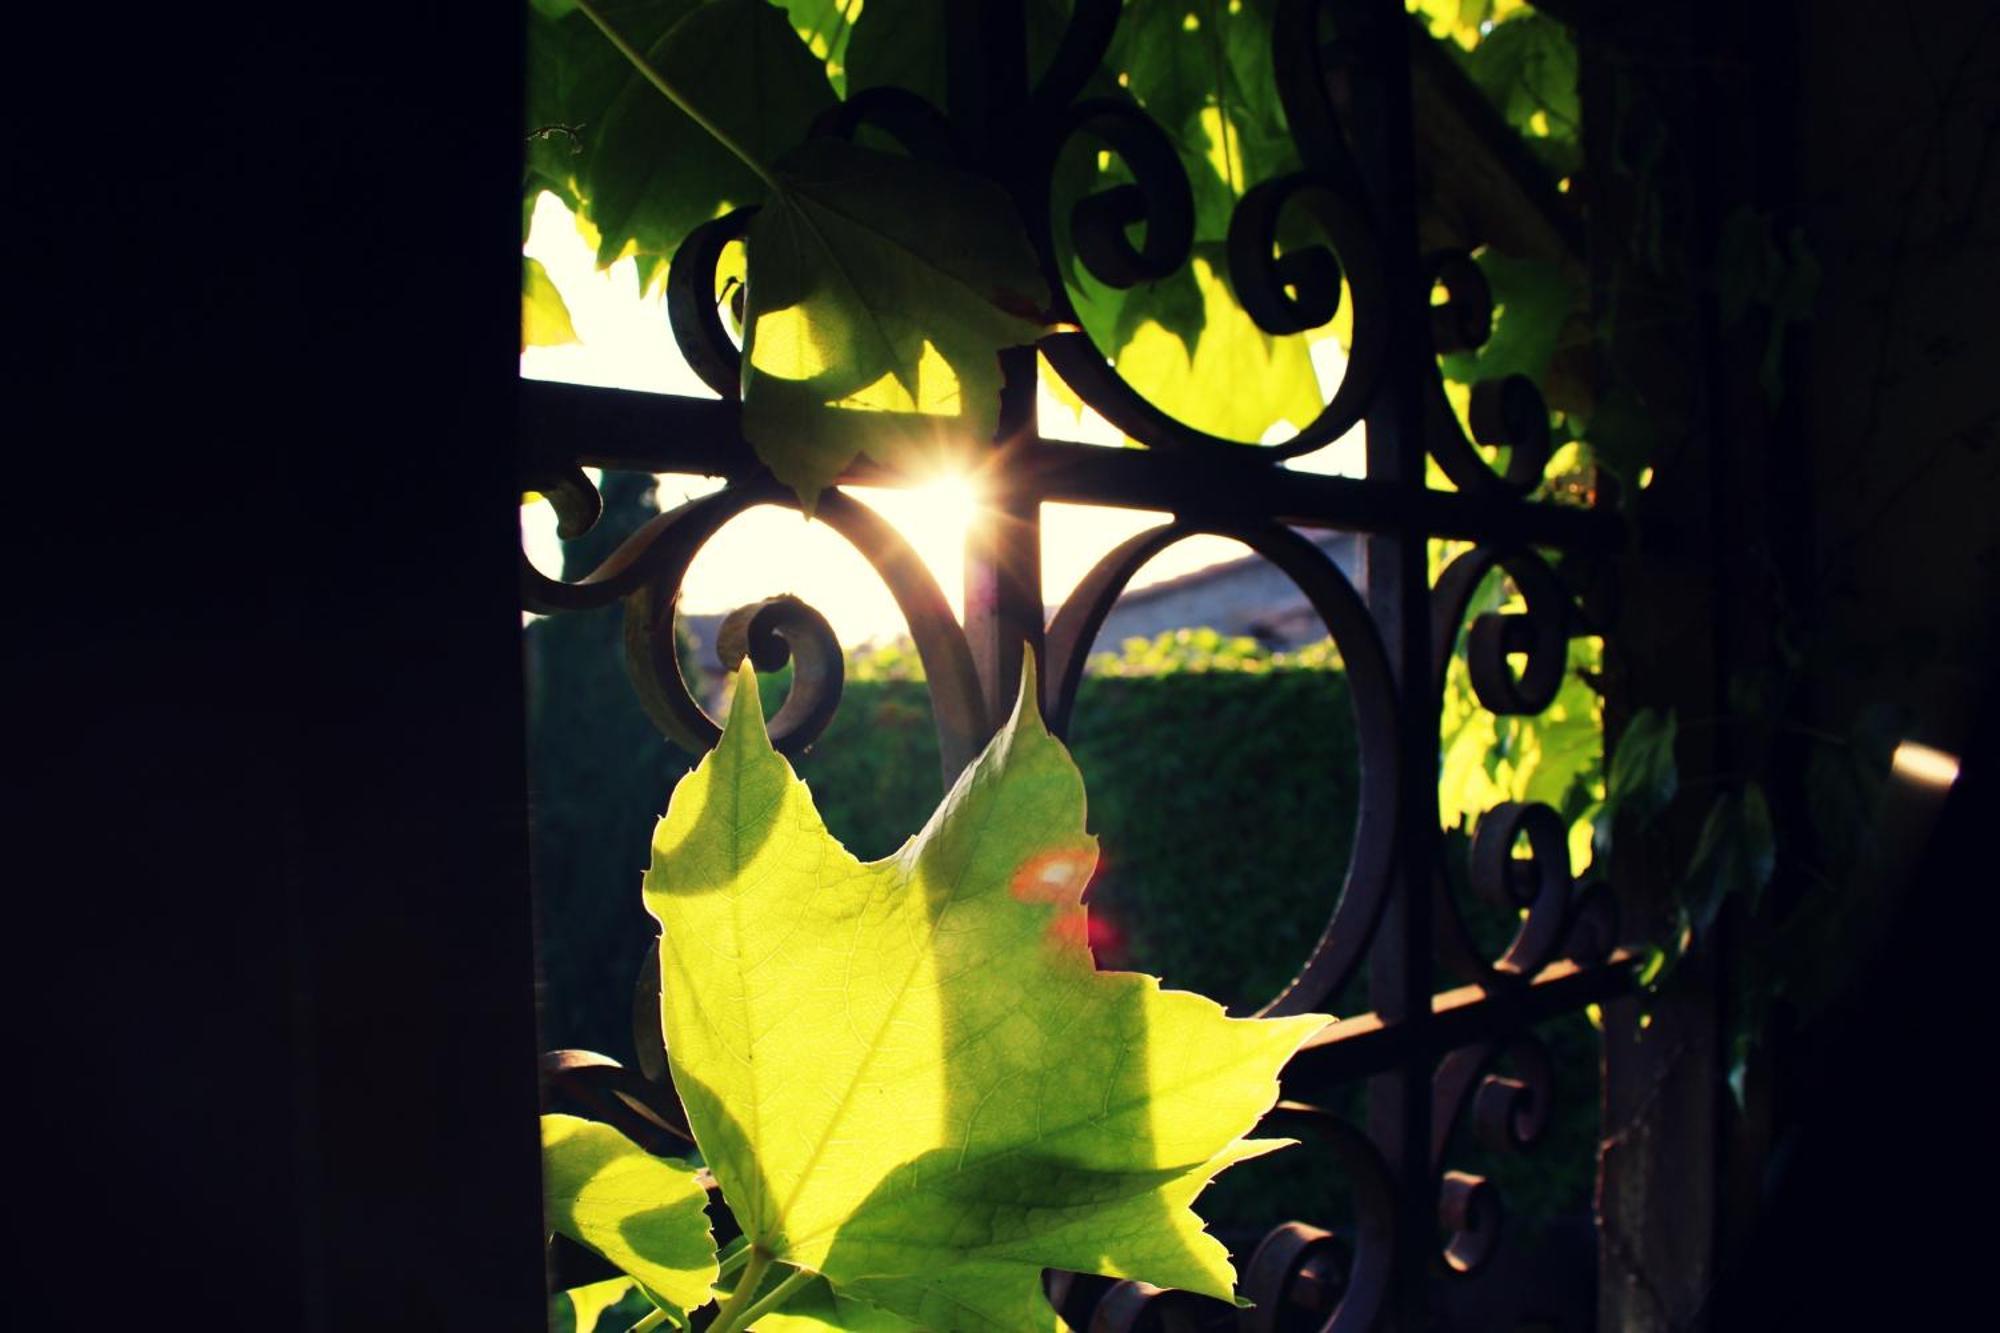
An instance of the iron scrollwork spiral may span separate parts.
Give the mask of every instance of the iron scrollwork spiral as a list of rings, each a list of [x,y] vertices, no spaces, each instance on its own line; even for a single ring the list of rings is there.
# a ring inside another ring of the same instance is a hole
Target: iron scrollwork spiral
[[[1251,319],[1268,335],[1292,335],[1329,325],[1338,310],[1345,277],[1354,322],[1348,364],[1340,386],[1314,419],[1287,442],[1254,448],[1190,427],[1155,406],[1122,377],[1078,321],[1063,284],[1047,186],[1070,139],[1087,134],[1122,161],[1134,178],[1076,200],[1065,223],[1068,241],[1081,265],[1108,287],[1125,288],[1166,277],[1194,260],[1194,201],[1186,170],[1168,135],[1132,100],[1107,96],[1069,103],[1108,49],[1117,5],[1079,5],[1058,57],[1034,100],[1043,122],[1041,168],[1023,201],[1065,329],[1044,339],[1040,348],[1063,379],[1113,425],[1148,447],[1279,461],[1323,447],[1358,423],[1372,400],[1386,355],[1387,305],[1375,232],[1328,95],[1318,30],[1321,6],[1313,0],[1286,0],[1273,17],[1272,66],[1305,168],[1252,186],[1234,205],[1224,248],[1231,289]],[[1280,251],[1280,221],[1290,212],[1311,221],[1329,243]],[[1129,233],[1143,226],[1144,240],[1135,246]]]
[[[1127,164],[1135,183],[1117,185],[1076,201],[1070,216],[1071,240],[1080,261],[1104,284],[1119,289],[1166,277],[1191,257],[1194,238],[1194,203],[1191,185],[1174,146],[1157,124],[1127,102],[1095,97],[1073,106],[1063,120],[1062,140],[1077,132],[1093,136]],[[1127,228],[1141,223],[1146,231],[1143,243],[1135,248],[1127,236]]]
[[[693,228],[677,249],[668,268],[666,303],[671,334],[688,365],[709,389],[728,401],[741,397],[741,351],[723,324],[716,295],[717,271],[727,246],[743,240],[756,213],[755,207],[739,208]]]
[[[1433,1080],[1432,1143],[1431,1157],[1438,1186],[1439,1222],[1449,1237],[1441,1254],[1447,1271],[1463,1275],[1473,1274],[1492,1256],[1499,1242],[1505,1213],[1498,1190],[1484,1175],[1446,1168],[1445,1159],[1457,1123],[1465,1116],[1475,1142],[1492,1152],[1514,1152],[1539,1142],[1547,1128],[1554,1095],[1554,1064],[1546,1046],[1529,1033],[1503,1043],[1488,1043],[1456,1050],[1441,1060]]]
[[[1325,928],[1299,975],[1258,1013],[1270,1015],[1310,1012],[1344,984],[1363,958],[1388,891],[1396,818],[1396,690],[1376,624],[1346,576],[1318,546],[1278,523],[1207,524],[1175,522],[1133,536],[1102,558],[1071,594],[1052,620],[1047,639],[1043,710],[1053,731],[1065,735],[1090,647],[1113,604],[1142,565],[1179,540],[1203,532],[1238,539],[1281,570],[1300,589],[1328,629],[1342,657],[1353,700],[1363,796],[1349,865]]]
[[[1542,803],[1506,802],[1480,816],[1469,855],[1468,877],[1474,894],[1497,909],[1521,914],[1520,924],[1496,961],[1482,959],[1440,867],[1434,878],[1434,919],[1441,962],[1466,981],[1502,985],[1531,977],[1570,946],[1597,947],[1578,933],[1588,907],[1592,924],[1601,924],[1601,899],[1584,900],[1573,889],[1565,829],[1556,811]],[[1466,634],[1467,670],[1478,705],[1498,715],[1533,715],[1551,706],[1567,668],[1569,638],[1577,625],[1566,593],[1546,564],[1531,551],[1478,547],[1457,557],[1441,574],[1433,593],[1432,684],[1441,696],[1461,623],[1479,587],[1496,571],[1504,572],[1525,602],[1522,611],[1481,611]],[[1511,660],[1517,655],[1526,659],[1518,671]],[[1527,857],[1515,855],[1525,845]]]
[[[1426,437],[1431,454],[1456,486],[1475,493],[1526,494],[1540,482],[1551,454],[1548,410],[1537,385],[1525,375],[1512,374],[1472,384],[1467,411],[1468,440],[1445,394],[1441,376],[1430,376],[1426,386]],[[1461,252],[1444,252],[1431,256],[1427,267],[1434,291],[1442,292],[1443,300],[1432,304],[1430,325],[1433,350],[1439,355],[1475,350],[1490,340],[1495,313],[1489,284],[1477,264]],[[1507,449],[1506,470],[1497,473],[1475,449],[1474,444]]]
[[[585,610],[625,601],[628,674],[649,717],[667,738],[696,754],[711,748],[721,732],[682,674],[672,627],[682,584],[694,557],[728,522],[755,505],[797,506],[796,498],[769,481],[747,483],[693,500],[644,524],[589,573],[572,583],[550,578],[522,557],[523,595],[528,609],[546,613]],[[867,506],[837,490],[822,495],[816,516],[855,547],[883,579],[902,612],[928,679],[947,783],[970,760],[989,732],[969,645],[948,601],[920,557],[898,533]],[[762,671],[796,663],[790,692],[771,722],[771,739],[780,752],[793,757],[816,740],[835,713],[843,682],[843,654],[825,618],[794,596],[755,603],[727,618],[717,646],[722,667],[731,671],[747,656]]]
[[[1240,1333],[1362,1333],[1375,1327],[1383,1312],[1397,1260],[1396,1232],[1397,1192],[1392,1173],[1372,1139],[1330,1111],[1303,1103],[1280,1101],[1263,1127],[1303,1138],[1308,1150],[1324,1150],[1337,1162],[1347,1182],[1353,1209],[1351,1225],[1340,1233],[1307,1221],[1291,1221],[1269,1231],[1242,1267],[1242,1292],[1253,1304],[1238,1315]]]

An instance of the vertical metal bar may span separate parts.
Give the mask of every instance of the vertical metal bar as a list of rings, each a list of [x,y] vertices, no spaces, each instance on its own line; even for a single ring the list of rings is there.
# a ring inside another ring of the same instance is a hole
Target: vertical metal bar
[[[987,489],[966,541],[965,613],[967,637],[980,678],[990,721],[996,726],[1008,716],[1018,692],[1023,649],[1041,655],[1044,625],[1040,556],[1039,499],[1019,466],[1006,466],[1017,443],[1034,440],[1037,428],[1035,411],[1036,355],[1031,349],[1015,349],[1001,355],[1005,378],[994,464],[981,470]],[[970,165],[1005,184],[1018,200],[1023,197],[1020,133],[1028,98],[1026,21],[1023,0],[965,0],[949,8],[947,43],[949,110],[960,151]]]
[[[1416,190],[1406,20],[1401,0],[1366,0],[1337,9],[1344,28],[1351,23],[1358,57],[1350,63],[1355,153],[1377,228],[1392,319],[1389,374],[1366,422],[1369,480],[1410,493],[1424,490],[1423,377],[1434,372],[1422,315],[1428,308],[1417,247]],[[1398,689],[1401,790],[1395,881],[1370,957],[1369,992],[1372,1008],[1392,1022],[1420,1021],[1430,1011],[1433,988],[1430,881],[1436,853],[1438,720],[1429,682],[1430,647],[1427,531],[1413,523],[1363,540],[1364,592],[1387,645]],[[1369,1084],[1369,1127],[1397,1181],[1397,1268],[1388,1309],[1389,1325],[1413,1333],[1428,1324],[1428,1275],[1438,1239],[1431,1156],[1432,1070],[1429,1054],[1419,1053]]]
[[[980,677],[989,720],[996,726],[1010,715],[1020,684],[1022,652],[1029,651],[1041,658],[1044,634],[1038,495],[1023,485],[1018,469],[996,468],[967,537],[965,576],[965,611],[968,642]],[[1024,373],[1009,365],[1009,376],[1034,374],[1034,354],[1028,354]]]

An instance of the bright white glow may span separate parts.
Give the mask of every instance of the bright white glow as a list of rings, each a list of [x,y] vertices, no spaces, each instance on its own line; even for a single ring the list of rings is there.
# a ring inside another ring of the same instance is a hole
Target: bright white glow
[[[1038,358],[1037,424],[1039,432],[1044,438],[1112,447],[1124,447],[1124,434],[1088,405],[1080,403],[1073,409],[1058,396],[1055,387],[1059,382],[1056,372],[1046,361]]]
[[[973,479],[965,473],[942,476],[922,486],[901,491],[922,516],[924,525],[961,543],[980,506],[980,496]],[[905,536],[912,535],[905,529]]]
[[[565,302],[580,342],[558,347],[528,347],[521,355],[523,377],[709,398],[717,397],[690,369],[672,338],[666,314],[663,288],[642,296],[634,260],[627,258],[598,271],[593,250],[578,230],[576,219],[552,194],[544,193],[537,201],[524,254],[541,262]]]
[[[903,635],[906,624],[887,586],[862,554],[824,523],[808,522],[797,510],[762,505],[743,514],[720,530],[697,554],[682,585],[681,607],[691,614],[718,614],[759,599],[783,593],[796,595],[824,614],[842,644],[853,646]],[[956,614],[961,611],[963,582],[963,521],[952,532],[952,523],[920,512],[915,493],[850,488],[849,494],[878,511],[911,542],[928,565]]]
[[[1305,455],[1285,460],[1283,466],[1291,470],[1359,478],[1366,476],[1366,434],[1364,424],[1358,422],[1340,436],[1326,445]],[[1330,401],[1346,373],[1348,359],[1337,338],[1329,336],[1310,343],[1309,352],[1322,398]]]
[[[521,354],[523,377],[714,398],[688,367],[671,337],[661,291],[641,295],[633,261],[626,259],[601,272],[571,213],[546,193],[536,205],[525,253],[541,262],[564,299],[581,342],[561,347],[530,347]],[[760,506],[729,523],[697,555],[683,584],[681,607],[691,614],[716,614],[780,592],[797,595],[825,615],[843,644],[851,646],[903,636],[907,627],[890,591],[863,556],[824,524],[808,522],[793,510]],[[872,507],[910,543],[932,572],[955,614],[963,616],[965,540],[979,501],[972,481],[960,475],[906,490],[848,487],[848,493]],[[1041,538],[1045,597],[1057,606],[1105,553],[1125,538],[1167,520],[1163,513],[1051,503],[1043,506]],[[1052,371],[1044,367],[1038,398],[1039,427],[1044,437],[1124,448],[1124,435],[1092,409],[1067,407],[1051,388]],[[1129,585],[1135,589],[1247,554],[1247,548],[1230,539],[1202,536],[1184,540],[1147,565]],[[561,550],[552,509],[542,502],[522,508],[523,540],[533,565],[553,577],[561,571]],[[1284,466],[1307,471],[1361,476],[1366,457],[1359,425],[1338,441]],[[669,474],[660,479],[656,498],[663,511],[720,488],[720,480]],[[1345,372],[1345,358],[1335,338],[1315,342],[1310,350],[1323,393],[1330,395]],[[1296,432],[1287,424],[1270,433],[1279,440]]]
[[[1123,540],[1168,521],[1172,516],[1164,512],[1052,503],[1042,506],[1042,557],[1045,594],[1052,607],[1060,604],[1103,556]],[[1134,590],[1250,553],[1247,547],[1233,539],[1199,534],[1182,540],[1147,563],[1127,586]]]
[[[1897,746],[1892,757],[1892,769],[1898,777],[1910,782],[1941,789],[1950,787],[1958,777],[1960,765],[1957,757],[1941,750],[1910,741],[1904,741]]]

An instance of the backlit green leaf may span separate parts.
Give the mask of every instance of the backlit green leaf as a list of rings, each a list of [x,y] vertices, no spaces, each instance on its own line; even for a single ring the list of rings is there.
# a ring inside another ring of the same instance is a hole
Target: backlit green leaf
[[[601,233],[599,263],[608,265],[630,246],[643,255],[669,257],[689,230],[731,206],[759,201],[768,189],[753,170],[663,96],[599,35],[598,42],[618,60],[617,92],[601,113],[601,124],[590,137],[580,183],[591,219]],[[648,63],[697,108],[755,158],[768,164],[804,139],[812,118],[834,101],[824,66],[800,39],[784,13],[762,0],[716,0],[693,9],[645,51]]]
[[[925,828],[888,859],[862,864],[830,837],[801,784],[763,732],[754,675],[744,669],[721,743],[678,787],[655,835],[645,903],[661,923],[662,1017],[673,1077],[703,1151],[746,1235],[775,1260],[824,1275],[836,1290],[940,1332],[1055,1328],[1040,1282],[1043,1267],[1110,1273],[1229,1298],[1234,1277],[1224,1250],[1188,1207],[1219,1169],[1279,1146],[1243,1138],[1277,1095],[1276,1071],[1325,1018],[1233,1019],[1208,998],[1162,989],[1153,977],[1094,970],[1080,895],[1096,861],[1078,771],[1027,701],[963,775]]]
[[[851,12],[856,8],[855,0],[776,0],[786,12],[795,31],[813,54],[825,61],[829,80],[836,92],[844,92],[846,53],[854,28]]]
[[[1103,349],[1115,360],[1149,321],[1173,335],[1184,346],[1191,365],[1200,350],[1200,339],[1206,328],[1207,301],[1194,264],[1188,264],[1156,282],[1139,284],[1123,293],[1114,321],[1114,333]],[[1217,331],[1223,337],[1250,338],[1262,336],[1254,327],[1232,327]]]
[[[708,1302],[717,1271],[714,1245],[705,1211],[706,1193],[691,1166],[651,1156],[612,1127],[564,1115],[542,1116],[545,1197],[549,1224],[556,1231],[592,1249],[659,1297],[687,1311]]]
[[[1271,0],[1190,0],[1186,3],[1127,6],[1105,60],[1123,84],[1108,90],[1142,105],[1177,148],[1194,194],[1196,245],[1215,271],[1234,207],[1248,187],[1298,168],[1297,152],[1286,127],[1271,73]],[[1161,280],[1109,295],[1095,284],[1078,282],[1079,315],[1107,355],[1116,359],[1148,320],[1180,339],[1192,359],[1205,332],[1207,313],[1193,270],[1185,267]],[[1231,360],[1260,351],[1264,336],[1245,319],[1216,329],[1233,346],[1224,356]],[[1130,179],[1115,158],[1095,188]]]
[[[775,1314],[765,1316],[757,1322],[758,1333],[893,1333],[918,1333],[918,1326],[892,1312],[838,1294],[821,1278],[813,1282]]]
[[[1192,161],[1208,166],[1208,174],[1234,198],[1250,185],[1288,169],[1297,152],[1289,140],[1271,72],[1271,0],[1188,0],[1181,4],[1157,3],[1126,6],[1105,62],[1124,77],[1126,87]],[[1201,228],[1200,238],[1221,240],[1222,232]],[[1198,197],[1205,182],[1191,171]]]
[[[875,86],[894,85],[920,95],[941,111],[946,107],[945,62],[945,6],[920,0],[868,0],[855,23],[846,54],[850,92],[858,92]]]
[[[524,258],[523,278],[521,346],[554,346],[577,342],[578,338],[565,302],[541,263],[533,258]]]
[[[1207,260],[1197,257],[1190,266],[1203,309],[1200,340],[1190,358],[1182,335],[1153,320],[1139,325],[1115,361],[1120,375],[1155,405],[1190,426],[1230,439],[1256,444],[1281,419],[1300,429],[1316,417],[1324,403],[1304,336],[1273,337],[1256,328]]]
[[[527,141],[525,200],[531,210],[533,197],[543,188],[554,192],[573,212],[582,205],[578,179],[587,175],[607,107],[638,77],[626,60],[571,0],[536,0],[527,16],[525,113]],[[649,50],[671,26],[697,7],[696,0],[598,0],[597,9],[639,50]]]
[[[1567,668],[1555,698],[1544,712],[1531,716],[1495,715],[1479,704],[1462,650],[1448,662],[1440,713],[1442,752],[1438,797],[1441,826],[1470,828],[1482,814],[1505,800],[1546,803],[1565,817],[1582,820],[1595,799],[1602,758],[1601,699],[1588,681],[1601,667],[1601,649],[1596,639],[1583,637],[1570,641]],[[1579,868],[1585,859],[1575,844],[1579,835],[1572,830],[1572,863]],[[1497,609],[1501,603],[1496,599],[1491,606],[1474,605],[1474,610]],[[1489,585],[1497,594],[1501,582],[1496,578]]]
[[[1465,70],[1507,120],[1555,171],[1568,172],[1580,162],[1577,141],[1581,117],[1577,86],[1578,59],[1574,41],[1565,25],[1533,12],[1522,12],[1497,25],[1464,57]]]
[[[604,1333],[622,1333],[634,1319],[652,1308],[639,1293],[637,1285],[628,1278],[619,1277],[570,1289],[551,1297],[550,1333],[598,1333],[600,1322],[604,1324]],[[620,1305],[641,1307],[637,1314],[616,1322],[622,1317],[615,1312]]]
[[[761,209],[750,228],[743,387],[745,435],[775,475],[809,502],[858,453],[905,464],[990,440],[997,427],[1001,349],[1038,339],[1049,295],[1021,224],[1004,190],[975,176],[834,140],[814,140],[780,161],[779,190]]]

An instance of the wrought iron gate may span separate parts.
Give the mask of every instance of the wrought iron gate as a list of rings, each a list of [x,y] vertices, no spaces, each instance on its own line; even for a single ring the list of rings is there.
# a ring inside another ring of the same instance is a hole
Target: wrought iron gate
[[[1238,202],[1228,231],[1228,277],[1247,314],[1269,334],[1325,326],[1347,286],[1354,324],[1347,375],[1318,418],[1286,444],[1258,449],[1206,435],[1165,415],[1123,382],[1085,331],[1052,334],[1038,349],[1081,398],[1145,448],[1109,449],[1042,439],[1035,418],[1036,351],[1006,353],[1001,431],[981,463],[989,509],[970,539],[963,625],[914,551],[869,508],[835,488],[822,497],[817,516],[868,558],[898,600],[926,671],[947,782],[977,752],[1016,694],[1024,650],[1040,655],[1044,713],[1060,735],[1068,725],[1086,654],[1110,607],[1143,563],[1185,535],[1208,532],[1240,540],[1286,573],[1325,621],[1345,662],[1355,707],[1363,782],[1352,859],[1311,959],[1266,1013],[1312,1011],[1365,968],[1369,1012],[1326,1028],[1289,1066],[1275,1121],[1337,1159],[1353,1185],[1356,1218],[1344,1235],[1281,1219],[1242,1268],[1246,1329],[1424,1328],[1440,1321],[1439,1285],[1479,1270],[1495,1250],[1501,1215],[1492,1185],[1445,1160],[1455,1124],[1514,1146],[1535,1140],[1550,1113],[1550,1061],[1528,1027],[1625,990],[1629,972],[1603,892],[1572,884],[1562,822],[1543,804],[1505,803],[1480,818],[1471,851],[1471,887],[1519,913],[1518,931],[1497,959],[1478,954],[1442,874],[1436,786],[1443,674],[1477,586],[1498,569],[1525,601],[1525,611],[1478,613],[1467,628],[1467,663],[1480,706],[1499,714],[1536,714],[1550,705],[1584,618],[1550,557],[1606,549],[1618,536],[1610,515],[1528,499],[1548,459],[1547,414],[1535,386],[1518,377],[1475,388],[1469,441],[1444,396],[1436,356],[1485,340],[1493,312],[1477,268],[1463,256],[1418,253],[1408,27],[1401,0],[1286,0],[1277,7],[1271,67],[1304,170],[1253,185]],[[717,731],[679,674],[671,623],[681,581],[697,551],[729,520],[754,505],[795,503],[759,466],[737,429],[738,355],[714,308],[716,262],[748,221],[743,211],[697,229],[670,269],[669,310],[682,351],[723,402],[524,382],[525,485],[551,495],[571,536],[595,521],[598,499],[580,466],[722,476],[726,487],[649,522],[582,581],[559,583],[523,564],[528,607],[551,614],[625,602],[633,682],[657,723],[690,748],[706,748]],[[1189,184],[1161,130],[1130,102],[1081,96],[1119,21],[1119,0],[1078,0],[1053,62],[1030,82],[1023,3],[967,0],[949,5],[950,106],[939,109],[901,88],[856,94],[820,128],[849,136],[863,123],[999,181],[1020,205],[1061,306],[1049,196],[1054,157],[1072,136],[1087,135],[1128,163],[1135,181],[1086,201],[1070,217],[1082,263],[1114,287],[1162,276],[1191,261]],[[801,602],[779,598],[733,616],[721,647],[767,666],[795,662],[794,687],[772,728],[780,749],[796,754],[821,732],[839,704],[842,656],[823,620]],[[1164,510],[1172,519],[1108,553],[1045,626],[1040,565],[1039,508],[1047,501]],[[1142,1285],[1056,1283],[1052,1294],[1072,1325],[1097,1329],[1233,1327],[1237,1311]],[[656,1099],[635,1073],[571,1061],[554,1070],[569,1090],[631,1120],[612,1092]],[[1366,479],[1293,472],[1280,463],[1325,445],[1365,423]],[[1363,538],[1359,588],[1297,528],[1352,530]],[[1332,1088],[1366,1079],[1365,1125],[1326,1110]],[[1313,220],[1326,243],[1282,249],[1278,219],[1291,209]],[[1432,582],[1426,560],[1434,537],[1473,543]],[[893,487],[912,480],[863,462],[843,480]],[[1475,445],[1502,446],[1507,464],[1497,471]],[[1427,485],[1433,461],[1456,489]]]

